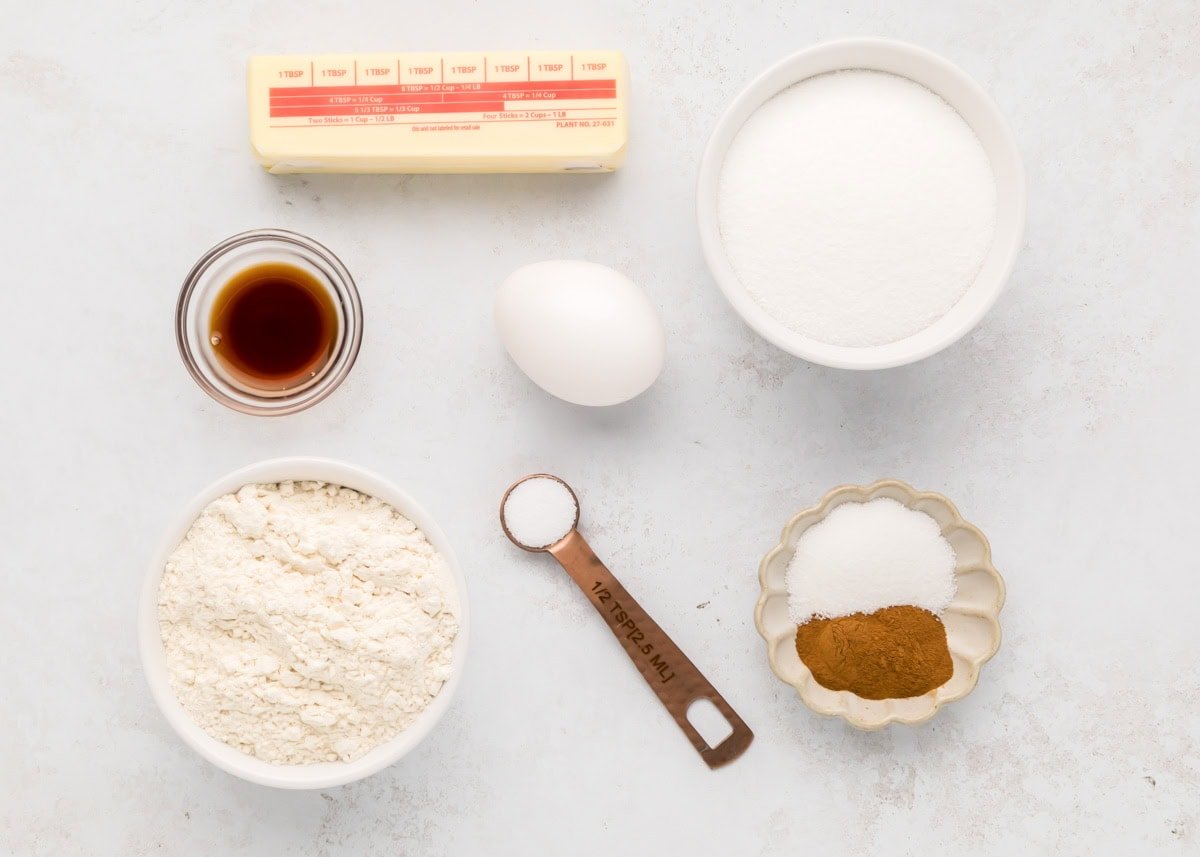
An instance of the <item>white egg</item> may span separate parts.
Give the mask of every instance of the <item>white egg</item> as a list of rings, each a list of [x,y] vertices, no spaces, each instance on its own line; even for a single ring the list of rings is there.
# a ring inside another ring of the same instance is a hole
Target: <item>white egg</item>
[[[516,270],[498,287],[495,304],[495,317],[499,335],[510,356],[532,381],[549,393],[571,403],[592,406],[612,405],[631,399],[650,387],[662,369],[666,339],[655,309],[641,289],[627,277],[603,265],[583,261],[557,260],[535,263]]]

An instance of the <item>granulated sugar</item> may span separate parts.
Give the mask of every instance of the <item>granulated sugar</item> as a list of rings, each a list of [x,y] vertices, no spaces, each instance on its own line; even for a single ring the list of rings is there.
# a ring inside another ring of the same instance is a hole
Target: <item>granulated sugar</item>
[[[907,78],[877,71],[849,70],[815,76],[779,93],[750,116],[731,145],[720,175],[718,213],[724,248],[743,286],[772,317],[801,334],[835,345],[870,346],[899,341],[928,327],[949,311],[973,283],[993,239],[996,205],[995,179],[982,145],[961,116],[940,97]]]
[[[845,503],[834,508],[825,519],[806,530],[799,538],[787,574],[790,615],[799,626],[814,617],[836,618],[856,613],[870,613],[893,605],[911,605],[939,615],[952,600],[956,589],[954,574],[956,555],[933,518],[885,497],[865,503]]]
[[[509,532],[518,543],[528,548],[540,548],[547,547],[559,541],[575,526],[578,511],[576,502],[570,490],[559,480],[546,476],[525,479],[511,490],[504,503],[502,511],[503,521]]]

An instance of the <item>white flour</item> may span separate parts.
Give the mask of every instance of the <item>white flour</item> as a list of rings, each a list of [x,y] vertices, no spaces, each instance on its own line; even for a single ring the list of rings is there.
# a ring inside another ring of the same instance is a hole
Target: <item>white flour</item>
[[[190,716],[213,737],[270,763],[297,764],[353,759],[402,732],[430,702],[450,674],[453,640],[458,630],[456,590],[446,564],[421,531],[387,504],[349,489],[313,482],[249,485],[208,505],[168,561],[159,589],[159,617],[171,687]]]
[[[937,95],[909,79],[876,71],[852,70],[820,75],[790,87],[766,102],[749,117],[730,147],[719,180],[718,215],[723,244],[742,285],[771,316],[793,330],[828,344],[869,347],[897,341],[927,328],[950,310],[973,282],[993,241],[997,192],[989,161],[977,137],[959,114]]]

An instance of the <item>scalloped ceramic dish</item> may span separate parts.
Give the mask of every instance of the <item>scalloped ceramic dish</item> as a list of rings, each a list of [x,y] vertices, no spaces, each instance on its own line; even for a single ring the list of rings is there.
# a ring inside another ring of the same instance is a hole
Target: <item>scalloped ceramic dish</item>
[[[828,492],[817,505],[794,515],[784,528],[780,541],[762,560],[759,571],[761,593],[755,609],[755,624],[767,644],[767,654],[773,672],[783,681],[795,687],[802,701],[816,713],[841,717],[858,729],[875,730],[896,722],[914,725],[926,722],[934,716],[942,705],[963,698],[975,688],[982,665],[996,653],[1001,641],[999,614],[1005,599],[1005,584],[992,562],[989,542],[980,530],[963,519],[953,504],[939,493],[919,492],[899,480],[883,480],[868,486],[841,486]],[[935,518],[956,553],[956,595],[942,615],[953,664],[953,674],[945,684],[922,696],[907,699],[867,700],[847,691],[831,691],[818,683],[796,653],[795,642],[796,626],[789,614],[785,577],[796,543],[803,532],[826,517],[831,509],[844,502],[866,502],[883,496]]]

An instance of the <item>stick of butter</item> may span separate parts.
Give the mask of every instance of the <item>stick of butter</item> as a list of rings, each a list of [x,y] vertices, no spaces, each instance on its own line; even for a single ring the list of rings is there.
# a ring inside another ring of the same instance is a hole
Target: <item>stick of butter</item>
[[[615,170],[623,160],[628,136],[629,77],[623,54],[612,51],[468,53],[387,53],[306,56],[262,56],[249,59],[247,79],[251,144],[261,164],[272,173],[321,172],[369,173],[598,172]]]

